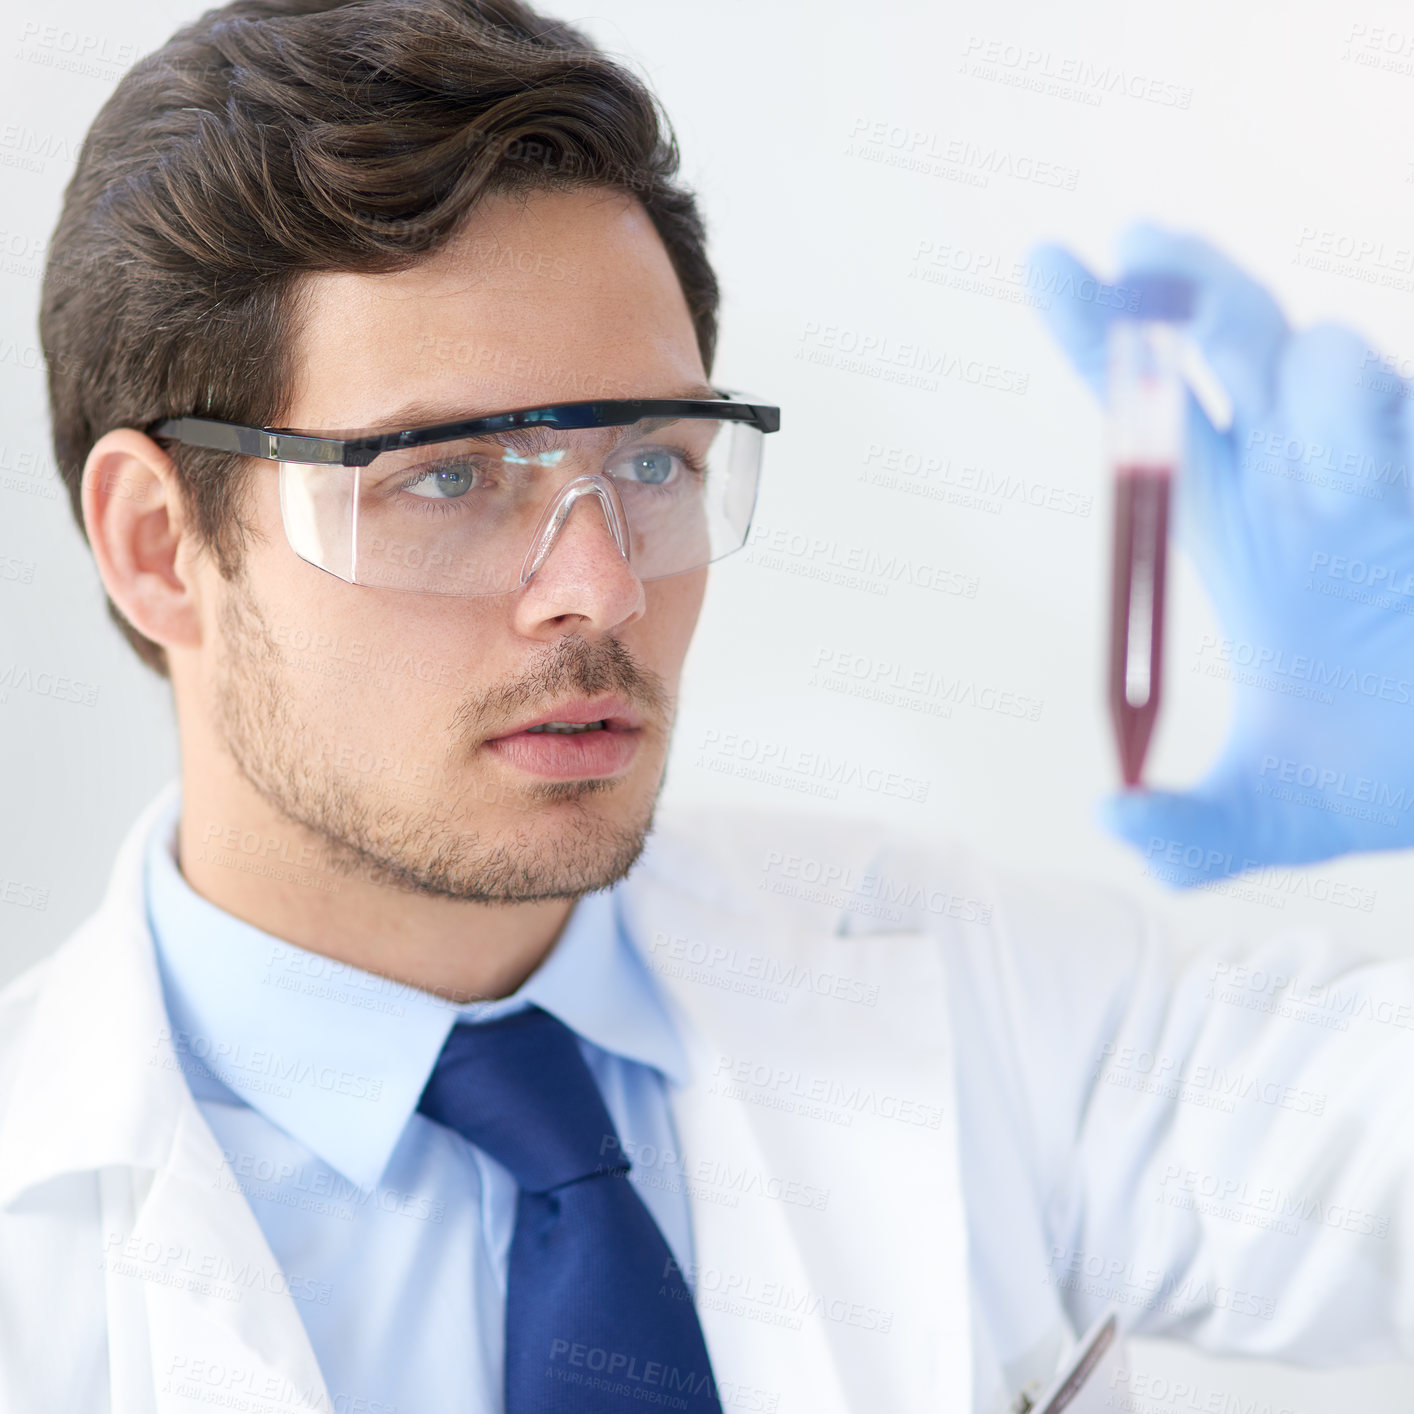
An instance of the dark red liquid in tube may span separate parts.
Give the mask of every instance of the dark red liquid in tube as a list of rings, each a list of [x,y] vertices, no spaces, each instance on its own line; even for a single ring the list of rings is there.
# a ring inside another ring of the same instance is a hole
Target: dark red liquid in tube
[[[1139,785],[1161,698],[1167,535],[1172,473],[1168,466],[1127,465],[1116,469],[1109,686],[1110,706],[1125,786]]]

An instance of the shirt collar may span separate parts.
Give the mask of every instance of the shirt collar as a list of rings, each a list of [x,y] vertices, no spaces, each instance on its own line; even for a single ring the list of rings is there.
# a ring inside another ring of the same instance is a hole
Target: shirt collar
[[[552,1013],[595,1047],[655,1068],[679,1086],[688,1077],[685,1052],[654,978],[621,928],[618,887],[577,898],[558,943],[536,971],[508,998],[462,1006],[285,942],[233,916],[192,890],[177,866],[179,795],[159,815],[147,843],[145,866],[147,910],[177,1050],[194,1093],[244,1101],[366,1191],[375,1186],[413,1112],[452,1026],[459,1020],[485,1020],[535,1004]]]

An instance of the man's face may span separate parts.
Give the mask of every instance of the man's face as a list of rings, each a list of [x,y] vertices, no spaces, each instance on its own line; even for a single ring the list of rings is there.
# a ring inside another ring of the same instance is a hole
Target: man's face
[[[253,525],[239,582],[227,583],[202,561],[199,697],[219,747],[269,807],[316,833],[332,866],[405,889],[470,900],[520,901],[577,895],[623,878],[642,849],[662,781],[681,669],[705,591],[707,569],[643,583],[619,553],[596,496],[577,500],[549,555],[529,583],[511,594],[465,598],[350,585],[296,557],[282,531],[276,466],[255,464],[246,519]],[[600,190],[494,199],[474,212],[457,242],[407,271],[386,275],[319,274],[304,281],[297,382],[282,425],[306,429],[388,428],[396,410],[417,402],[436,413],[410,421],[424,425],[482,412],[589,398],[679,394],[707,383],[689,313],[662,243],[639,203]],[[574,698],[619,695],[643,720],[627,763],[611,774],[583,778],[536,775],[484,743]]]

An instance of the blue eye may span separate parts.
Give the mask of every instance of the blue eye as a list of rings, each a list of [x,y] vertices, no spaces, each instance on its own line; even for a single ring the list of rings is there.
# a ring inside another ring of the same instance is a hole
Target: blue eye
[[[471,486],[474,473],[472,468],[464,466],[451,466],[429,470],[402,488],[413,494],[428,499],[447,499],[461,497]]]
[[[648,450],[634,454],[614,468],[615,475],[622,474],[619,468],[629,468],[636,479],[645,484],[654,485],[664,484],[672,478],[677,457],[665,450]]]

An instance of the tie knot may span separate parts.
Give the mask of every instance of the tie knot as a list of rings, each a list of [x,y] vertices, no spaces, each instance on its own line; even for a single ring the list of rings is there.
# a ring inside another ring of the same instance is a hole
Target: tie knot
[[[535,1006],[488,1023],[457,1023],[449,1036],[417,1107],[424,1115],[456,1131],[508,1169],[525,1192],[542,1193],[591,1176],[627,1172],[629,1164],[599,1090],[572,1031],[551,1014]]]

